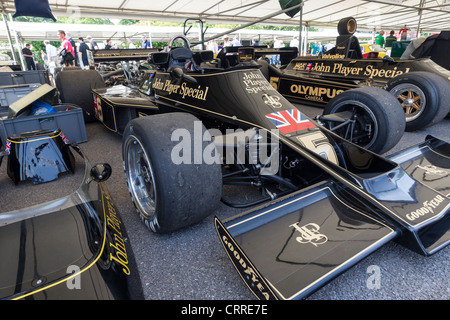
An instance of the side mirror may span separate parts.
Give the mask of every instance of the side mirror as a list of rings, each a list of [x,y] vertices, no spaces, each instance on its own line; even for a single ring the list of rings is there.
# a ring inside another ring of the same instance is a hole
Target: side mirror
[[[107,180],[111,175],[112,174],[112,170],[111,166],[107,163],[100,163],[102,164],[97,164],[92,167],[90,171],[90,175],[93,180],[97,182],[103,182]]]

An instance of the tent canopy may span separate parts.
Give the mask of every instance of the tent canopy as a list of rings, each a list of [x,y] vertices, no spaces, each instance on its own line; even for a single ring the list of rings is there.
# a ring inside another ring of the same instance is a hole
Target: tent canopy
[[[187,18],[200,18],[208,23],[244,24],[253,22],[272,13],[280,10],[279,0],[180,0],[158,1],[126,0],[48,0],[54,16],[66,16],[101,17],[113,19],[135,19],[182,22]],[[420,20],[420,27],[423,32],[438,32],[447,27],[450,15],[450,0],[377,0],[373,1],[361,0],[304,0],[302,22],[307,25],[320,28],[336,28],[337,23],[341,18],[352,16],[356,18],[360,30],[398,30],[406,25],[412,29],[417,29]],[[263,21],[264,25],[299,25],[299,13],[292,18],[283,13]],[[6,12],[15,13],[14,1],[1,0],[0,4]]]

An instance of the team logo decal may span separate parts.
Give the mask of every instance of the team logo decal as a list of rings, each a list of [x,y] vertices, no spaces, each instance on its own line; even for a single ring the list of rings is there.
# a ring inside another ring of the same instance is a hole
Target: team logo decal
[[[299,226],[297,222],[294,224],[290,225],[290,227],[294,227],[296,231],[300,234],[296,237],[296,241],[302,244],[307,244],[309,243],[317,247],[318,246],[327,242],[328,238],[324,235],[319,232],[320,228],[317,224],[313,223],[309,223],[303,226]]]
[[[266,118],[270,120],[283,134],[288,134],[294,132],[311,128],[315,127],[315,125],[299,111],[296,109],[289,110],[285,110],[278,112],[266,115]]]
[[[266,94],[263,95],[263,100],[266,105],[268,105],[273,108],[277,109],[282,107],[282,103],[280,101],[280,97],[278,96],[274,96]]]

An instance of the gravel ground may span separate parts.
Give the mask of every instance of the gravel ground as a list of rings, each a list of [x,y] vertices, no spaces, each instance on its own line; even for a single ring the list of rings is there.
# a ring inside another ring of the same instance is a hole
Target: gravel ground
[[[170,234],[160,235],[150,232],[141,222],[130,200],[122,167],[121,144],[121,137],[109,131],[99,123],[86,124],[89,141],[80,145],[91,163],[104,162],[110,163],[113,169],[113,174],[106,184],[123,219],[129,235],[131,245],[136,258],[146,299],[151,300],[254,300],[255,298],[242,281],[227,257],[219,241],[214,228],[213,218],[216,216],[223,220],[236,214],[243,210],[229,208],[221,203],[213,214],[197,225]],[[310,296],[308,300],[446,300],[450,299],[449,259],[450,247],[445,248],[431,257],[423,257],[393,242],[392,241]],[[450,119],[446,117],[444,121],[428,129],[412,133],[406,133],[398,145],[388,153],[393,153],[423,141],[426,135],[431,134],[450,143]],[[0,168],[0,193],[3,199],[9,199],[18,192],[6,176],[5,162]],[[380,269],[381,280],[379,289],[369,289],[366,283],[370,275],[367,270],[371,266],[376,266]],[[246,197],[246,193],[235,189],[225,189],[227,196],[238,200]],[[61,184],[53,190],[66,194],[71,193],[75,184]],[[310,115],[321,113],[320,109],[304,108],[304,112]],[[35,187],[35,201],[40,199],[39,194],[43,188]],[[32,200],[27,197],[15,197],[14,199]]]

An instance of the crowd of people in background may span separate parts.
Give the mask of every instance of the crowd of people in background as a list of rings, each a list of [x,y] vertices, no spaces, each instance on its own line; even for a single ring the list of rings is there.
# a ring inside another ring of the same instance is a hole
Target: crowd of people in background
[[[384,37],[385,32],[384,30],[380,30],[379,34],[376,36],[375,40],[375,44],[379,45],[383,48],[389,49],[392,48],[393,42],[397,41],[397,37],[395,35],[395,31],[393,30],[391,30],[389,35],[385,38]]]
[[[152,44],[144,34],[141,38],[140,44],[132,41],[132,39],[126,39],[125,43],[120,45],[108,38],[101,47],[92,36],[88,35],[84,38],[80,37],[75,41],[69,32],[59,30],[57,33],[61,43],[58,48],[48,40],[44,40],[45,50],[41,50],[41,57],[45,66],[50,69],[52,73],[55,68],[63,66],[79,66],[87,69],[90,65],[88,54],[88,50],[106,49],[107,50],[123,48],[134,49],[138,47],[145,48],[151,48]],[[276,36],[270,41],[263,44],[258,37],[251,39],[251,46],[266,46],[271,48],[292,47],[299,47],[299,37],[295,36],[288,42],[285,43],[283,39]],[[217,54],[223,47],[238,46],[242,45],[239,36],[231,37],[227,35],[222,38],[222,41],[211,40],[206,44],[204,49],[210,50]],[[22,54],[26,63],[28,70],[36,70],[37,66],[31,49],[31,45],[27,43],[23,49]],[[331,49],[334,45],[329,42],[326,46],[319,43],[315,42],[310,44],[308,51],[311,55],[319,55],[325,51]],[[275,64],[279,64],[279,56],[273,56],[271,62]]]
[[[50,40],[44,40],[45,50],[40,51],[42,61],[45,67],[49,69],[52,74],[56,68],[64,66],[78,66],[84,69],[90,66],[88,51],[101,49],[96,40],[92,36],[88,35],[85,38],[79,37],[76,42],[72,37],[70,33],[63,30],[58,30],[57,35],[61,42],[58,47],[52,44]],[[22,51],[27,70],[37,70],[39,66],[32,51],[32,47],[30,43],[26,43]],[[112,43],[112,39],[107,39],[103,49],[119,49],[119,45],[116,43]],[[151,43],[147,40],[145,36],[142,36],[141,48],[152,48]],[[124,47],[135,50],[136,46],[131,39],[126,39],[127,44]]]

